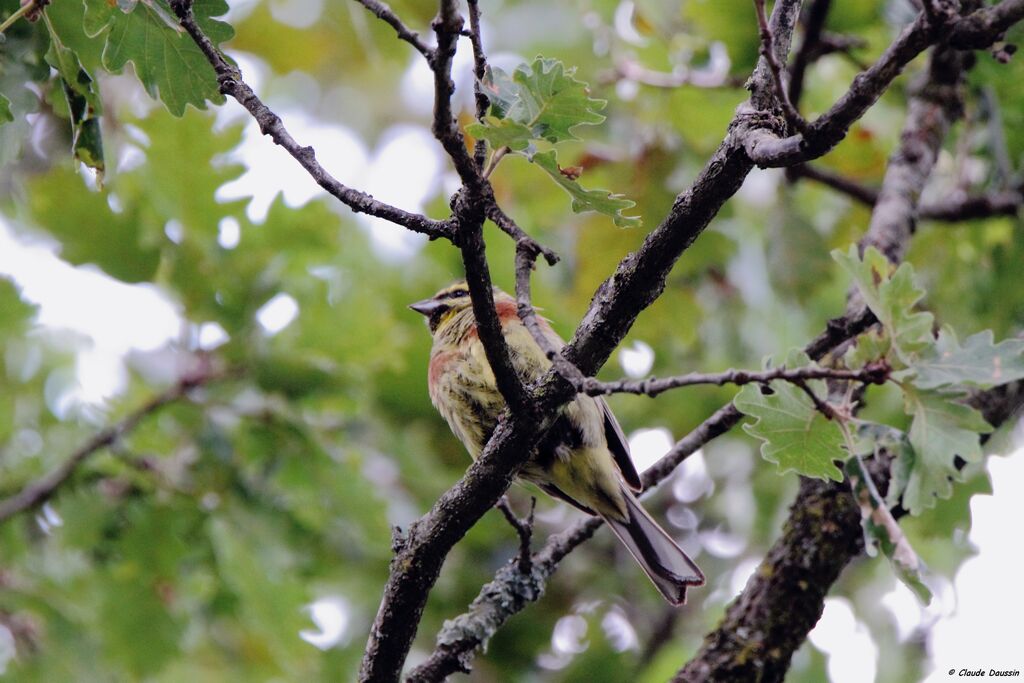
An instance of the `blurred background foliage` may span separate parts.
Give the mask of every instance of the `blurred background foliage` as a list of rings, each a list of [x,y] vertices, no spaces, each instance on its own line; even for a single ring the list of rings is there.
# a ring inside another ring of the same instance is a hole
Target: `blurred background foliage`
[[[299,166],[273,152],[234,102],[174,115],[142,89],[130,63],[113,76],[101,43],[80,30],[92,1],[54,0],[45,22],[15,24],[0,47],[0,91],[10,103],[11,120],[0,127],[0,225],[18,244],[42,244],[68,263],[160,294],[175,310],[178,333],[117,358],[112,390],[83,396],[92,337],[39,322],[39,308],[15,277],[0,276],[0,494],[9,495],[56,466],[103,425],[119,419],[183,375],[213,364],[239,371],[163,409],[87,462],[44,508],[0,525],[0,673],[19,681],[345,680],[354,675],[387,572],[392,525],[407,526],[459,477],[467,456],[429,404],[425,383],[430,337],[408,305],[461,275],[459,254],[448,244],[401,236],[402,229],[365,220],[312,191]],[[535,300],[563,335],[570,335],[598,285],[668,209],[722,138],[758,53],[757,33],[750,1],[582,0],[569,2],[484,1],[485,45],[495,65],[512,66],[541,54],[570,64],[607,105],[608,120],[562,151],[563,163],[583,166],[585,186],[610,188],[635,200],[646,227],[620,230],[605,217],[572,213],[566,196],[523,159],[508,159],[492,177],[500,200],[522,227],[564,257],[535,275]],[[605,531],[568,558],[540,600],[502,629],[470,678],[477,681],[664,681],[689,656],[776,536],[797,483],[761,461],[751,440],[736,429],[687,462],[648,504],[703,566],[710,582],[678,614],[669,610]],[[789,185],[780,172],[756,172],[674,270],[663,298],[643,313],[602,377],[759,367],[764,356],[802,345],[843,309],[847,284],[827,255],[864,234],[869,210],[809,181]],[[316,0],[250,0],[233,4],[225,19],[235,30],[226,47],[303,144],[314,144],[329,170],[357,149],[353,186],[398,136],[421,141],[429,134],[430,90],[420,57],[357,4]],[[999,338],[1018,332],[1024,312],[1024,289],[1013,284],[1024,255],[1015,217],[951,225],[922,222],[909,257],[927,284],[929,309],[962,331],[993,328]],[[1024,152],[1022,59],[1002,66],[983,53],[971,76],[967,116],[951,135],[925,199],[1011,184]],[[428,605],[411,661],[429,651],[442,620],[460,612],[516,548],[517,538],[498,513],[491,513],[453,550]],[[879,649],[879,682],[919,678],[926,652],[927,630],[899,635],[895,617],[878,602],[898,587],[886,563],[861,559],[845,573],[833,593],[844,597]],[[861,63],[873,61],[906,20],[909,3],[873,1],[835,5],[827,28],[865,39],[852,56],[830,55],[810,69],[801,107],[809,116],[824,110],[844,91]],[[652,459],[732,397],[731,389],[691,388],[652,398],[616,396],[610,401],[639,455]],[[55,34],[74,48],[102,103],[103,179],[73,160],[68,106],[45,58]],[[878,184],[902,124],[908,79],[902,78],[821,164],[865,184]],[[953,499],[906,525],[917,549],[945,584],[968,553],[969,496],[989,490],[981,467]],[[439,169],[404,207],[444,218],[454,177],[434,147],[425,167]],[[627,77],[623,65],[665,74],[684,66],[710,74],[716,87],[657,88]],[[497,284],[512,289],[512,244],[490,225],[487,248]],[[826,657],[807,643],[795,659],[789,681],[821,681]],[[542,496],[538,502],[539,538],[570,523],[577,513]],[[425,36],[434,11],[429,3],[400,0],[391,6]],[[867,396],[874,418],[905,424],[901,406],[882,390]],[[457,72],[464,123],[470,122],[468,61],[460,58]],[[112,312],[128,338],[143,320]],[[993,134],[1005,135],[1009,161],[994,158]],[[513,505],[525,512],[530,491],[514,489]],[[15,11],[16,0],[0,0],[0,17]]]

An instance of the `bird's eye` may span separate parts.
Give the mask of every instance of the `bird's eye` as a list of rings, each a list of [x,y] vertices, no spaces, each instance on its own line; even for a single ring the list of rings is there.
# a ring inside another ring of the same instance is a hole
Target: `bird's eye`
[[[468,296],[469,293],[467,289],[463,288],[458,289],[450,290],[438,296],[437,298],[442,300],[447,299],[453,299]]]

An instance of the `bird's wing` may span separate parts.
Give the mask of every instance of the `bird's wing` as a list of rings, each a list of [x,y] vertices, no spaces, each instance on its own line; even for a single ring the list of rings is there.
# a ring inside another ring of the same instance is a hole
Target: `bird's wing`
[[[596,515],[595,511],[565,493],[554,484],[549,482],[543,483],[534,481],[534,483],[546,493],[551,496],[564,501],[570,504],[574,507],[589,515]]]
[[[607,403],[603,398],[598,397],[597,400],[603,412],[604,420],[605,434],[608,448],[612,454],[625,483],[634,491],[639,491],[643,488],[640,477],[631,458],[627,440],[618,422]]]

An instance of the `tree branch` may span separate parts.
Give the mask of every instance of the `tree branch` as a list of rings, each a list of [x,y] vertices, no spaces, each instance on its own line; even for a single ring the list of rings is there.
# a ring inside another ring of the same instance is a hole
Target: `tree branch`
[[[120,420],[97,433],[73,452],[61,465],[40,478],[26,485],[16,494],[0,502],[0,524],[17,514],[35,508],[52,498],[60,487],[69,480],[78,468],[96,452],[113,445],[136,428],[142,420],[164,407],[185,397],[191,390],[217,380],[227,377],[227,373],[206,372],[185,376],[169,389],[155,396]]]
[[[952,46],[959,48],[984,48],[998,40],[1006,29],[1024,17],[1024,0],[1005,0],[998,5],[978,10],[966,16],[944,24],[933,24],[923,12],[903,31],[874,65],[856,76],[849,89],[825,114],[809,124],[807,130],[800,134],[782,137],[767,129],[755,131],[744,140],[749,158],[760,167],[789,166],[823,156],[844,138],[850,126],[870,108],[909,62],[931,45],[947,38]]]
[[[722,622],[705,639],[702,649],[673,679],[689,683],[728,680],[782,681],[788,668],[792,654],[801,644],[820,616],[825,595],[847,563],[861,552],[863,543],[859,511],[846,485],[804,478],[793,504],[781,538],[774,544],[740,596],[730,605]]]
[[[588,377],[583,384],[583,392],[593,396],[617,393],[628,393],[653,397],[671,389],[697,385],[713,385],[722,386],[727,384],[742,385],[753,383],[765,384],[776,379],[800,385],[809,380],[826,379],[861,382],[867,384],[882,384],[888,379],[889,368],[880,363],[870,364],[859,370],[853,370],[812,366],[790,369],[782,366],[763,371],[752,371],[732,369],[718,373],[694,373],[664,378],[650,378],[638,381],[624,380],[603,382]]]
[[[754,0],[754,4],[759,30],[761,44],[760,53],[768,67],[771,75],[776,97],[786,119],[793,129],[802,132],[806,130],[807,124],[789,97],[788,91],[783,79],[783,63],[778,58],[773,45],[773,36],[765,15],[764,0]]]
[[[478,0],[467,0],[470,27],[469,33],[474,59],[474,96],[476,107],[476,118],[481,121],[487,113],[489,105],[489,100],[483,90],[481,85],[486,73],[487,61],[482,42],[480,23],[480,13]],[[486,161],[487,142],[481,139],[476,142],[473,155],[479,170],[483,171]]]
[[[440,12],[432,24],[437,37],[437,47],[430,62],[434,77],[435,92],[432,131],[451,159],[464,187],[474,196],[482,196],[484,181],[474,160],[470,155],[463,136],[457,124],[451,105],[455,85],[451,77],[451,69],[458,39],[462,33],[464,22],[457,10],[457,0],[440,0]]]
[[[1024,205],[1024,193],[1020,190],[1006,190],[972,196],[960,197],[954,196],[919,206],[917,216],[922,219],[945,222],[957,222],[1001,216],[1016,216]],[[807,164],[803,164],[787,168],[787,173],[790,177],[811,179],[838,191],[867,206],[874,206],[878,199],[878,191],[826,169]]]
[[[356,0],[377,17],[390,25],[396,32],[398,38],[410,44],[429,61],[433,58],[433,50],[419,38],[419,34],[406,26],[388,4],[377,0]]]
[[[800,102],[806,72],[813,59],[821,54],[819,50],[821,37],[832,0],[813,0],[805,12],[804,31],[800,47],[795,56],[790,69],[790,79],[788,93],[790,100],[795,105]]]
[[[347,187],[327,172],[316,159],[316,152],[312,147],[299,145],[284,126],[280,118],[262,102],[244,81],[238,68],[230,64],[197,24],[192,12],[192,0],[170,0],[170,4],[181,25],[204,54],[215,71],[221,92],[234,98],[250,113],[260,126],[261,132],[287,151],[310,175],[319,185],[354,211],[385,219],[413,231],[428,235],[431,239],[444,238],[455,241],[456,237],[448,221],[437,221],[419,214],[411,213],[384,203],[363,192]]]
[[[528,574],[532,563],[531,552],[531,544],[533,531],[536,497],[531,497],[530,510],[526,518],[518,518],[512,509],[507,496],[503,496],[496,506],[516,532],[520,543],[517,565],[518,571],[522,574]]]
[[[960,49],[985,49],[1002,39],[1004,33],[1012,26],[1024,18],[1024,0],[1004,0],[999,3],[979,10],[957,22],[949,38],[949,46]]]

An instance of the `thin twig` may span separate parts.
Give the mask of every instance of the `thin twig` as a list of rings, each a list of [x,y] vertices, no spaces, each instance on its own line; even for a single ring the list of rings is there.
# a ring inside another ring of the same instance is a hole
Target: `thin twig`
[[[432,239],[441,238],[456,239],[449,222],[435,220],[388,205],[363,192],[347,187],[327,172],[316,159],[316,152],[313,147],[299,145],[284,126],[279,116],[267,107],[244,81],[239,69],[229,63],[196,22],[192,10],[192,0],[170,0],[170,4],[180,23],[206,57],[215,70],[221,92],[234,98],[252,115],[259,125],[262,133],[289,152],[321,187],[358,213],[363,213],[388,220],[413,231],[428,235]]]
[[[821,39],[826,19],[830,9],[832,0],[814,0],[805,11],[804,30],[801,44],[792,62],[790,70],[790,80],[788,90],[788,95],[795,108],[798,104],[802,95],[802,90],[807,69],[814,60],[826,53],[822,46]]]
[[[489,100],[482,88],[482,83],[486,73],[487,61],[482,42],[480,23],[480,12],[478,0],[467,0],[470,28],[469,33],[474,59],[474,95],[476,106],[476,120],[482,120],[488,112]],[[483,169],[486,161],[486,141],[478,140],[475,145],[474,155],[478,168]],[[483,177],[487,178],[489,174],[484,172]]]
[[[11,26],[23,17],[29,17],[41,7],[48,4],[49,0],[29,0],[25,2],[0,25],[0,36]]]
[[[37,507],[50,499],[64,483],[68,481],[79,467],[95,453],[113,445],[136,428],[142,420],[169,404],[177,401],[186,396],[191,390],[213,381],[225,378],[228,374],[211,372],[183,377],[174,386],[155,396],[120,420],[100,431],[80,446],[60,465],[49,473],[26,485],[16,494],[0,502],[0,524],[19,513]]]
[[[1001,216],[1016,216],[1024,206],[1024,190],[1005,190],[978,195],[961,197],[953,196],[921,205],[918,210],[918,216],[922,219],[944,222],[957,222]],[[878,190],[862,184],[827,169],[808,164],[802,164],[787,168],[787,176],[814,180],[840,192],[867,206],[874,206],[878,199]]]
[[[514,240],[518,249],[524,249],[535,255],[539,254],[543,256],[548,265],[553,266],[559,262],[560,258],[553,250],[539,243],[517,225],[498,205],[492,195],[485,199],[485,212],[487,217]]]
[[[494,151],[482,171],[482,175],[485,179],[490,177],[503,157],[512,150],[506,146],[502,146],[502,147]]]
[[[482,194],[483,180],[475,160],[468,152],[463,134],[459,128],[452,109],[452,102],[455,86],[451,76],[452,62],[456,52],[457,42],[463,30],[464,20],[457,10],[457,2],[453,0],[441,0],[439,13],[432,23],[437,39],[437,47],[430,62],[434,77],[434,110],[432,126],[432,134],[440,142],[452,161],[463,185],[475,196]]]
[[[583,386],[586,378],[578,368],[563,357],[559,348],[545,331],[532,303],[531,286],[531,275],[537,255],[535,251],[524,246],[519,246],[516,252],[516,278],[515,285],[517,304],[517,314],[557,372],[579,392]]]
[[[805,386],[807,381],[825,379],[860,382],[867,384],[882,384],[887,381],[890,369],[884,363],[874,363],[857,370],[812,366],[789,369],[783,366],[763,371],[749,371],[732,369],[718,373],[690,373],[685,375],[663,378],[649,378],[641,381],[627,380],[604,382],[588,377],[583,383],[582,391],[593,396],[617,393],[628,393],[653,397],[670,389],[698,385],[742,385],[754,383],[763,384],[778,380]]]
[[[429,61],[433,56],[433,50],[419,38],[419,34],[406,26],[389,5],[378,0],[356,0],[377,17],[390,25],[395,30],[398,37],[411,45]]]
[[[879,197],[877,189],[864,185],[830,170],[819,166],[808,164],[800,164],[786,168],[786,174],[789,179],[805,178],[816,181],[850,197],[867,206],[873,206]]]
[[[790,99],[788,92],[783,81],[783,67],[775,53],[773,36],[765,14],[764,0],[754,0],[761,42],[761,53],[768,65],[777,98],[787,122],[796,130],[801,132],[806,129],[807,124]]]
[[[517,557],[517,565],[520,573],[526,575],[530,573],[532,564],[531,548],[536,502],[536,497],[531,496],[530,510],[526,518],[519,518],[512,509],[507,496],[503,496],[496,506],[516,532],[519,538],[519,551]]]

